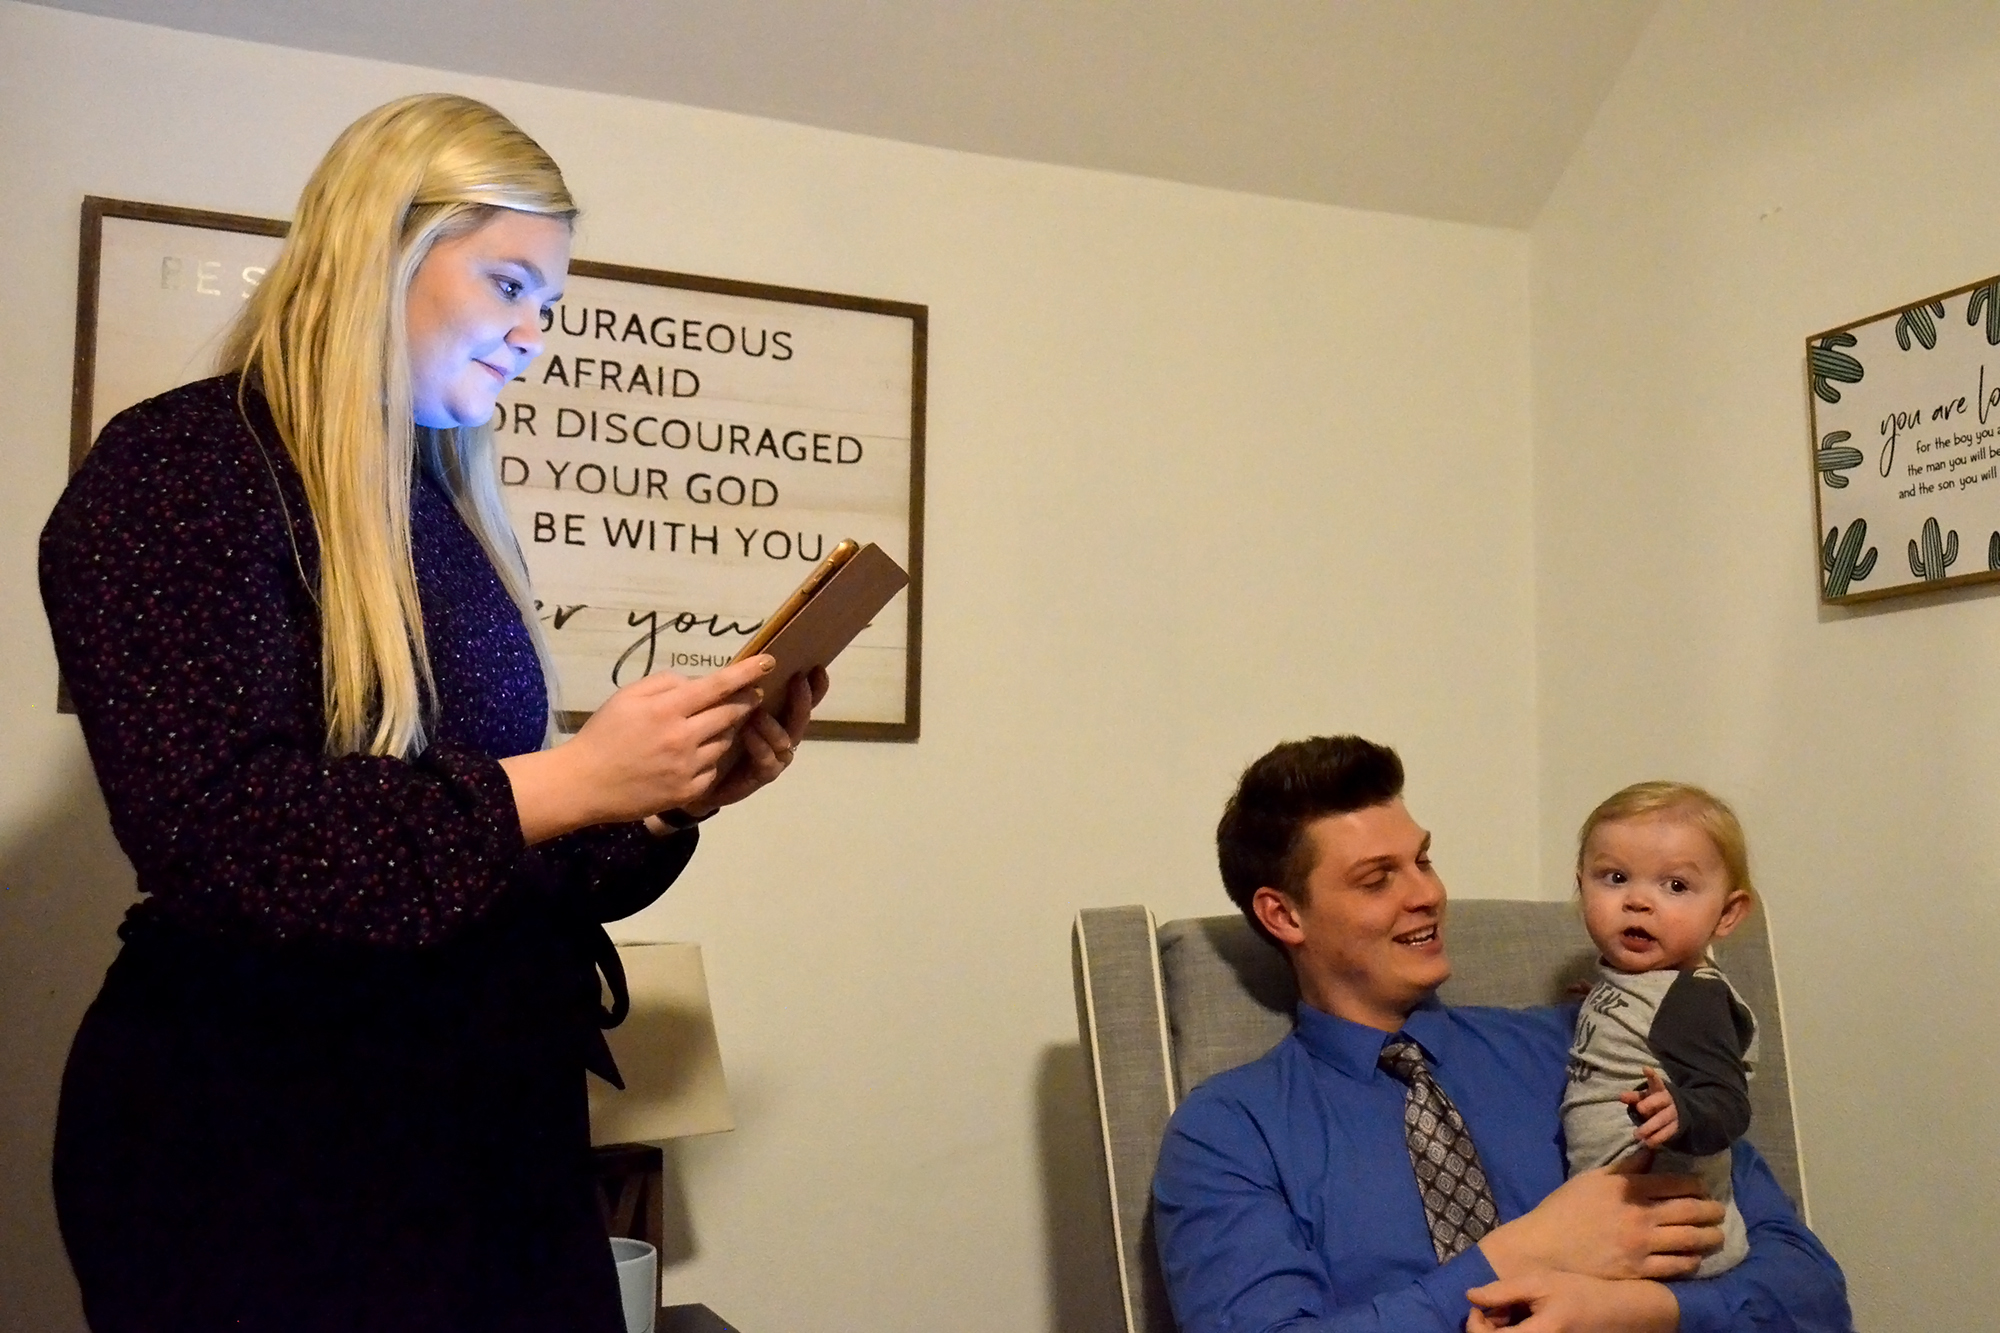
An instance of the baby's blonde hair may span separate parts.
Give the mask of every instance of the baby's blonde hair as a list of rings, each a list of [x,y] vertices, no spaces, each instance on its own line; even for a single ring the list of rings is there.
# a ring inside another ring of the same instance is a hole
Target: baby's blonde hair
[[[434,690],[410,545],[410,488],[420,456],[440,477],[522,613],[556,706],[551,659],[534,611],[522,556],[502,503],[489,428],[433,429],[414,427],[405,304],[412,277],[435,242],[472,232],[504,208],[573,222],[577,211],[555,162],[528,136],[493,108],[463,96],[426,93],[389,103],[360,118],[339,136],[306,184],[284,249],[235,322],[220,357],[221,370],[238,372],[267,399],[282,442],[300,472],[319,543],[322,686],[329,753],[409,756],[423,749]]]
[[[1693,784],[1658,780],[1635,783],[1620,790],[1599,804],[1584,821],[1578,835],[1577,868],[1580,872],[1591,835],[1602,825],[1655,815],[1680,816],[1701,829],[1715,846],[1729,877],[1731,891],[1740,891],[1755,900],[1744,831],[1733,809],[1724,800]]]

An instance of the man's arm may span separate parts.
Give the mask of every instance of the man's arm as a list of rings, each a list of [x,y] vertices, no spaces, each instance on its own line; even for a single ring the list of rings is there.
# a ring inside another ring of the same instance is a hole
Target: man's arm
[[[1678,1329],[1678,1333],[1853,1333],[1843,1274],[1822,1245],[1799,1221],[1765,1163],[1746,1142],[1734,1148],[1733,1188],[1749,1232],[1750,1255],[1742,1264],[1714,1278],[1671,1282],[1607,1282],[1560,1272],[1532,1272],[1496,1282],[1476,1293],[1480,1305],[1493,1307],[1492,1317],[1477,1312],[1468,1320],[1468,1333],[1511,1327],[1534,1333],[1582,1328]],[[1678,1306],[1678,1324],[1658,1297]]]
[[[1504,1279],[1550,1270],[1609,1280],[1681,1278],[1695,1271],[1704,1255],[1721,1248],[1723,1208],[1704,1196],[1700,1182],[1693,1177],[1643,1174],[1649,1155],[1642,1154],[1576,1176],[1563,1183],[1528,1213],[1493,1230],[1478,1243],[1498,1276]]]
[[[1748,1142],[1738,1142],[1733,1149],[1733,1189],[1748,1232],[1749,1256],[1738,1266],[1714,1277],[1677,1283],[1673,1288],[1681,1307],[1680,1333],[1732,1333],[1753,1328],[1762,1333],[1853,1333],[1843,1273],[1818,1239],[1801,1222],[1762,1158]]]
[[[1187,1102],[1167,1130],[1154,1180],[1156,1241],[1175,1314],[1183,1333],[1459,1333],[1472,1308],[1465,1293],[1496,1280],[1549,1269],[1573,1269],[1594,1277],[1684,1274],[1720,1243],[1719,1206],[1690,1194],[1699,1186],[1689,1178],[1648,1176],[1610,1169],[1589,1172],[1564,1184],[1528,1214],[1496,1229],[1485,1240],[1440,1266],[1428,1267],[1430,1255],[1410,1256],[1426,1268],[1413,1282],[1343,1304],[1307,1221],[1294,1211],[1261,1128],[1238,1103],[1211,1096]],[[1656,1304],[1610,1299],[1623,1293],[1575,1284],[1566,1290],[1584,1305],[1602,1304],[1594,1325],[1609,1333],[1650,1333],[1659,1327]],[[1345,1223],[1365,1227],[1375,1200],[1355,1199]]]
[[[1676,1333],[1679,1311],[1671,1286],[1656,1281],[1598,1279],[1555,1270],[1545,1270],[1525,1276],[1499,1281],[1468,1293],[1477,1307],[1468,1318],[1466,1333],[1492,1333],[1507,1327],[1522,1333],[1589,1333],[1608,1328],[1628,1333]]]

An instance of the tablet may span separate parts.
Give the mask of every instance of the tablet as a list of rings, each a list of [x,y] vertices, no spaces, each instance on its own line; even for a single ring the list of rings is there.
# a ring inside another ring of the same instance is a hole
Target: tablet
[[[775,709],[781,707],[793,676],[830,664],[909,581],[908,574],[876,544],[859,545],[851,540],[842,542],[768,618],[733,660],[738,662],[766,651],[778,660],[764,694]]]

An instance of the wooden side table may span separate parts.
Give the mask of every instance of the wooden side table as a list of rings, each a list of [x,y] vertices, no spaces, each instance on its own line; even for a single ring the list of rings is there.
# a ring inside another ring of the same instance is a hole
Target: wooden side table
[[[662,1201],[663,1154],[656,1144],[624,1143],[592,1148],[599,1208],[609,1236],[643,1240],[660,1250],[663,1242]]]
[[[701,1303],[663,1307],[655,1327],[655,1333],[741,1333],[735,1326],[726,1322]]]
[[[646,1241],[659,1251],[663,1241],[662,1200],[663,1153],[657,1145],[638,1143],[624,1143],[593,1148],[598,1202],[608,1235]],[[655,1333],[741,1333],[701,1303],[663,1306],[655,1326]]]

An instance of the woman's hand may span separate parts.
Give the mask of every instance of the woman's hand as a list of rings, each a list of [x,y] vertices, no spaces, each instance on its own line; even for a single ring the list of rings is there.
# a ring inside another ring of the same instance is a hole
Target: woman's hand
[[[525,839],[530,845],[591,824],[634,820],[701,801],[716,783],[718,766],[729,754],[742,725],[759,706],[757,686],[776,663],[766,654],[692,680],[664,672],[649,676],[612,694],[571,740],[555,748],[501,760],[513,789]]]
[[[758,708],[737,734],[743,748],[740,756],[705,796],[679,806],[686,813],[699,819],[721,807],[743,800],[781,775],[795,758],[797,744],[803,739],[814,707],[824,698],[830,682],[824,668],[815,668],[792,678],[782,724],[766,708]]]

